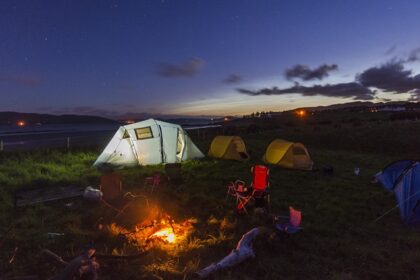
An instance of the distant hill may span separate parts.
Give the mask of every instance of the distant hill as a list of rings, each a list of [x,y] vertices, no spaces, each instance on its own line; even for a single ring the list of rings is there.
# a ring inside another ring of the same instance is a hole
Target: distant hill
[[[39,123],[44,124],[71,124],[94,123],[118,123],[114,120],[109,119],[102,117],[95,116],[73,115],[58,115],[44,114],[30,113],[8,112],[0,112],[0,124],[5,125],[15,124],[21,120],[27,124],[35,124]]]
[[[214,116],[200,115],[192,116],[172,114],[156,114],[141,112],[142,113],[129,112],[113,117],[113,119],[116,119],[122,122],[129,120],[136,121],[140,121],[151,118],[169,121],[172,121],[176,123],[182,123],[184,122],[189,123],[193,122],[193,123],[206,121],[207,122],[214,118],[221,118],[221,116]]]
[[[381,107],[386,106],[390,107],[395,106],[413,107],[420,106],[420,103],[403,101],[380,102],[375,103],[371,102],[355,101],[356,102],[351,102],[339,104],[334,104],[325,106],[305,107],[294,109],[295,110],[304,109],[312,111],[334,110],[339,109],[352,109],[356,108],[377,107]]]

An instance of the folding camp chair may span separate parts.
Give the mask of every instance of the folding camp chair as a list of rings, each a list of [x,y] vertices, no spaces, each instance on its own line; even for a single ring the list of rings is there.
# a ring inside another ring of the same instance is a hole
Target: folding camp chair
[[[269,170],[266,166],[262,165],[256,165],[251,168],[252,175],[253,173],[253,178],[251,186],[253,191],[252,195],[255,201],[255,207],[259,208],[263,208],[266,210],[268,210],[270,206],[269,180]]]
[[[275,227],[280,231],[285,232],[289,234],[293,234],[301,230],[303,228],[301,227],[300,227],[302,219],[302,216],[301,211],[296,210],[292,207],[290,205],[289,210],[290,214],[288,218],[290,220],[286,223],[279,223],[279,219],[285,217],[280,216],[274,217]]]
[[[103,193],[103,197],[102,198],[106,201],[113,201],[117,199],[122,197],[122,179],[120,173],[111,172],[110,173],[106,173],[101,176],[100,179],[100,189]]]
[[[248,188],[243,181],[238,180],[228,185],[227,195],[231,195],[236,198],[237,208],[238,213],[248,213],[246,206],[253,200],[255,207],[259,207],[267,209],[269,208],[269,201],[270,203],[268,187],[269,189],[269,184],[268,180],[269,170],[266,166],[261,165],[257,165],[253,167],[252,166],[251,171],[253,175],[251,186]]]
[[[155,187],[159,186],[161,181],[161,176],[160,172],[155,172],[152,176],[148,177],[145,178],[145,186],[151,186],[151,193],[153,193]]]
[[[248,203],[252,198],[252,189],[247,187],[245,183],[246,182],[240,181],[242,180],[237,180],[234,182],[229,183],[227,192],[227,196],[231,195],[235,197],[236,198],[236,202],[237,208],[238,213],[244,213],[248,214],[246,207]]]

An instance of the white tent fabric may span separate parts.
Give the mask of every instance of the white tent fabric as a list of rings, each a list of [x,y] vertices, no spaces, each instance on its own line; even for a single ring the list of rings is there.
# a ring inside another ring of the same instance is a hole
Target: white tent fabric
[[[166,163],[173,163],[180,162],[185,160],[204,157],[203,153],[198,149],[181,126],[152,119],[151,119],[120,127],[115,134],[102,153],[97,159],[93,165],[97,167],[105,163],[116,166],[126,167],[124,166],[148,165]]]

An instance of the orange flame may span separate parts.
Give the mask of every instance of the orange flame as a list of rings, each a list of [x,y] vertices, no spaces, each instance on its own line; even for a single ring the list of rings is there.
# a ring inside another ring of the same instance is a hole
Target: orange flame
[[[175,243],[176,241],[176,237],[174,233],[173,232],[172,228],[165,228],[153,234],[151,237],[157,237],[161,238],[166,241],[170,243]]]

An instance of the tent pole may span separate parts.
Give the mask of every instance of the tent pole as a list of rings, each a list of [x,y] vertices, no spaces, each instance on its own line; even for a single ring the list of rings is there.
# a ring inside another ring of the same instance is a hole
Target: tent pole
[[[158,125],[159,130],[160,134],[160,138],[161,154],[161,162],[162,164],[166,162],[164,155],[164,151],[165,153],[163,146],[163,139],[162,130],[160,125]]]
[[[392,208],[384,213],[384,214],[377,218],[373,221],[371,222],[372,224],[375,223],[385,216],[387,215],[394,210],[399,207],[399,204],[398,204]]]
[[[376,219],[372,222],[370,223],[374,223],[376,222],[391,212],[395,209],[399,207],[401,205],[399,204],[398,204],[392,208]],[[420,193],[420,191],[417,191],[417,192],[413,194],[403,201],[402,204],[403,204],[417,194]]]

